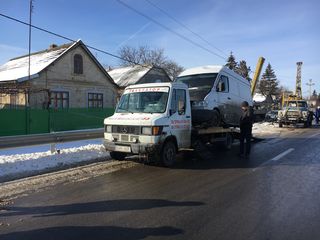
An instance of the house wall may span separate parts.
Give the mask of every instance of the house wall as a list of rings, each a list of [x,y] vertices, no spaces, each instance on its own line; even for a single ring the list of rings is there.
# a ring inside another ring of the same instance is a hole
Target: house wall
[[[78,47],[70,51],[45,70],[46,71],[41,72],[39,77],[31,81],[33,89],[50,89],[50,91],[64,91],[69,93],[69,108],[88,108],[88,93],[103,93],[103,108],[111,108],[115,107],[117,95],[117,89],[115,85],[111,83],[107,76],[102,71],[81,46]],[[43,91],[38,93],[33,93],[30,97],[30,106],[38,108],[42,108],[48,103],[48,93]],[[83,74],[75,74],[73,69],[74,65],[73,59],[75,54],[81,54],[83,59]]]

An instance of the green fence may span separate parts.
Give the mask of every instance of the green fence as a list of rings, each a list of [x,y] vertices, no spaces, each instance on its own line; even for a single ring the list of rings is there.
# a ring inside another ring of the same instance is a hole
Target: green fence
[[[86,109],[82,108],[64,109],[53,109],[47,110],[26,108],[24,109],[0,109],[0,136],[7,136],[27,134],[46,133],[60,131],[75,130],[95,128],[99,128],[103,127],[103,122],[104,118],[112,115],[114,111],[114,108],[96,109]]]

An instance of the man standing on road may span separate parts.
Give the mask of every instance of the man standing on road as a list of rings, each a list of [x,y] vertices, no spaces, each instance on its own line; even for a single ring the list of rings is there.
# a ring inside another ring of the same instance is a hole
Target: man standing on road
[[[252,127],[253,123],[253,111],[251,107],[249,105],[247,101],[243,101],[241,105],[242,110],[242,114],[240,118],[240,157],[249,157],[251,148]],[[246,141],[246,144],[244,144],[244,141]]]
[[[315,111],[315,116],[316,124],[319,125],[320,111],[320,106],[318,106]]]

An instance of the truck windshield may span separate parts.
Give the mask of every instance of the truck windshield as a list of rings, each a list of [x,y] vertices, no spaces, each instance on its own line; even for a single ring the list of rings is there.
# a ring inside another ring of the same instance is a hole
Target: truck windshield
[[[162,87],[160,88],[152,88],[157,90],[155,91],[144,91],[144,89],[130,89],[125,91],[121,98],[116,111],[118,113],[127,113],[125,112],[133,113],[161,113],[165,112],[166,108],[169,91],[169,87]]]
[[[307,103],[304,101],[290,101],[289,103],[288,101],[286,105],[285,103],[285,107],[294,108],[307,108]]]
[[[176,82],[181,82],[187,85],[189,89],[190,88],[212,88],[215,80],[218,74],[216,73],[211,73],[207,74],[200,74],[177,77]]]

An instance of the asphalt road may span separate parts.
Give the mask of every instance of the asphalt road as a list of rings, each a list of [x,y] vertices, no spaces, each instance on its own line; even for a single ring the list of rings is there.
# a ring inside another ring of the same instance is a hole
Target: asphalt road
[[[213,150],[209,160],[184,159],[178,162],[174,168],[170,169],[153,166],[140,165],[80,182],[52,187],[51,189],[16,199],[13,204],[0,211],[0,239],[47,239],[121,239],[125,240],[148,239],[273,239],[320,239],[320,128],[315,129],[290,129],[278,138],[270,139],[254,144],[251,158],[243,161],[236,156],[237,146],[235,145],[231,151],[226,152]]]

